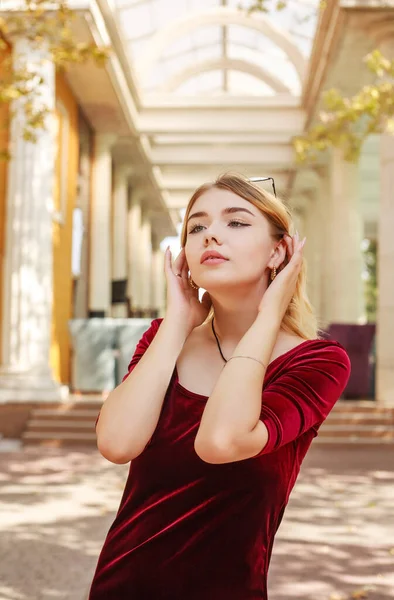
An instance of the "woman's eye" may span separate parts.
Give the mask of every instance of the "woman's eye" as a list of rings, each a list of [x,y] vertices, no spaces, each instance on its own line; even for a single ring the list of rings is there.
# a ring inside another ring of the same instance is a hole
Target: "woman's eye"
[[[237,225],[237,226],[233,228],[238,228],[238,226],[250,226],[249,224],[234,220],[230,220],[228,224],[229,226],[233,224]],[[204,226],[199,224],[197,225],[196,225],[188,232],[191,233],[195,233],[197,228],[202,227]]]

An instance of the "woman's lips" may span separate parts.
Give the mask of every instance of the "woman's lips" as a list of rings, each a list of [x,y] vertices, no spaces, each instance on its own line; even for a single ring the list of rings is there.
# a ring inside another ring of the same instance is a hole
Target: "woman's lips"
[[[202,264],[210,264],[214,265],[215,264],[219,264],[225,262],[227,262],[227,259],[215,257],[211,257],[204,260]]]

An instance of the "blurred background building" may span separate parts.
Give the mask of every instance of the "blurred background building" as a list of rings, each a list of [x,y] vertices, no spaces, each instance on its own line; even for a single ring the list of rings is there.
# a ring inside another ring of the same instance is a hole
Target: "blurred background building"
[[[387,133],[369,136],[357,162],[348,162],[338,147],[324,153],[311,165],[296,164],[292,140],[315,122],[325,91],[333,87],[350,96],[370,81],[362,63],[364,56],[378,47],[391,59],[394,54],[394,2],[331,0],[322,8],[318,0],[290,0],[272,14],[249,10],[253,2],[232,0],[69,0],[68,5],[76,11],[71,28],[76,42],[111,47],[110,57],[102,69],[94,63],[72,64],[65,74],[57,70],[43,47],[38,51],[25,35],[4,35],[5,55],[11,56],[15,65],[22,57],[43,76],[42,94],[53,115],[48,128],[39,131],[35,143],[23,137],[25,113],[0,104],[1,119],[9,125],[1,130],[1,140],[10,149],[10,159],[0,163],[0,408],[1,432],[7,436],[22,435],[32,410],[43,403],[60,403],[79,388],[73,380],[73,353],[70,323],[103,320],[149,319],[165,315],[164,249],[169,243],[175,255],[179,250],[179,233],[184,209],[195,187],[225,171],[234,169],[250,177],[273,176],[278,193],[293,208],[299,231],[309,239],[306,248],[309,294],[323,327],[345,345],[354,358],[353,397],[374,400],[382,407],[394,406],[394,137]],[[372,258],[377,258],[379,292],[376,306],[369,307],[365,284]],[[0,7],[4,19],[22,6],[17,0],[2,0]],[[371,251],[367,265],[364,251]]]

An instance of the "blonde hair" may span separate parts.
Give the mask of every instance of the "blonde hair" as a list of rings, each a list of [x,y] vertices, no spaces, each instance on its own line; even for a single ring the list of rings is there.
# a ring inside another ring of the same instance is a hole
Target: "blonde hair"
[[[181,233],[181,247],[185,247],[187,236],[187,221],[191,210],[197,199],[209,190],[216,188],[230,191],[254,205],[267,219],[271,227],[271,235],[279,241],[285,233],[294,236],[294,224],[290,209],[285,205],[283,201],[252,183],[245,177],[238,174],[227,173],[220,176],[213,182],[203,184],[194,192],[187,206]],[[294,295],[287,309],[281,324],[282,329],[289,333],[298,335],[306,340],[319,337],[318,321],[306,292],[306,277],[307,265],[304,257],[302,265],[298,278]],[[212,306],[205,322],[209,322],[215,314]],[[288,262],[287,256],[277,271],[282,270]]]

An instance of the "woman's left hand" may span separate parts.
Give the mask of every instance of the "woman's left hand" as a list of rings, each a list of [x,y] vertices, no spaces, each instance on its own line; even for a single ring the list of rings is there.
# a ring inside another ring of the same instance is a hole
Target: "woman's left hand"
[[[305,237],[301,242],[297,231],[293,238],[287,234],[283,238],[287,245],[287,250],[289,257],[289,262],[277,275],[267,288],[258,308],[259,312],[272,312],[277,315],[281,322],[285,314],[289,304],[295,292],[298,277],[302,266],[303,249],[306,239]]]

